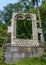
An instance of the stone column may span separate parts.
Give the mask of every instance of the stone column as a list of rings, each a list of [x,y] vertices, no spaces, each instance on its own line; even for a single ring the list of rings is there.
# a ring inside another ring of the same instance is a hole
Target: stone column
[[[11,45],[15,43],[14,42],[13,39],[16,38],[16,26],[15,15],[17,14],[13,13],[12,20],[12,25],[11,23],[12,28],[11,39]]]
[[[38,42],[38,38],[37,29],[36,19],[36,15],[34,14],[33,14],[32,22],[32,26],[33,34],[33,39],[37,40]]]

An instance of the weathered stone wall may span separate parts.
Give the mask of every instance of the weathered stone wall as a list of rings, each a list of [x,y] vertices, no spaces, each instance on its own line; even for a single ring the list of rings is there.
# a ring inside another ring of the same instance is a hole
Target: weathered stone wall
[[[7,47],[7,52],[6,50],[5,56],[6,62],[10,63],[13,62],[17,62],[23,59],[25,59],[33,57],[38,57],[42,55],[43,53],[44,55],[44,48],[36,47],[32,48],[34,47]]]

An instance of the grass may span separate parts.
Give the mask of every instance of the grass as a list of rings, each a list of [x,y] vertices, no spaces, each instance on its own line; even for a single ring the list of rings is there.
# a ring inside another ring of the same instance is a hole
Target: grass
[[[44,57],[39,57],[41,58],[36,57],[35,58],[31,58],[23,60],[19,62],[11,64],[8,64],[4,62],[0,62],[0,65],[46,65],[46,58]]]
[[[46,65],[46,60],[44,58],[40,58],[34,57],[36,58],[31,58],[21,61],[15,64],[18,65]]]

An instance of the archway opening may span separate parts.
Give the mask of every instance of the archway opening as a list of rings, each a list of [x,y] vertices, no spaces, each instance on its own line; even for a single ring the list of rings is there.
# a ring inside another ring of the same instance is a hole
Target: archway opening
[[[27,18],[23,20],[19,18],[19,20],[17,17],[16,29],[16,38],[27,39],[32,39],[33,35],[32,37],[32,20],[29,18]]]

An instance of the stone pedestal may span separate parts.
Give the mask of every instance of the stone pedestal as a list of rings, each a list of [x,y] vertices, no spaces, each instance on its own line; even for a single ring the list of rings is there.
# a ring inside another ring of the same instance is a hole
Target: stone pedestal
[[[17,62],[21,60],[26,59],[33,57],[38,57],[44,54],[44,48],[40,47],[14,47],[16,46],[12,47],[13,46],[9,47],[8,45],[5,55],[6,62],[10,63],[15,62]]]

